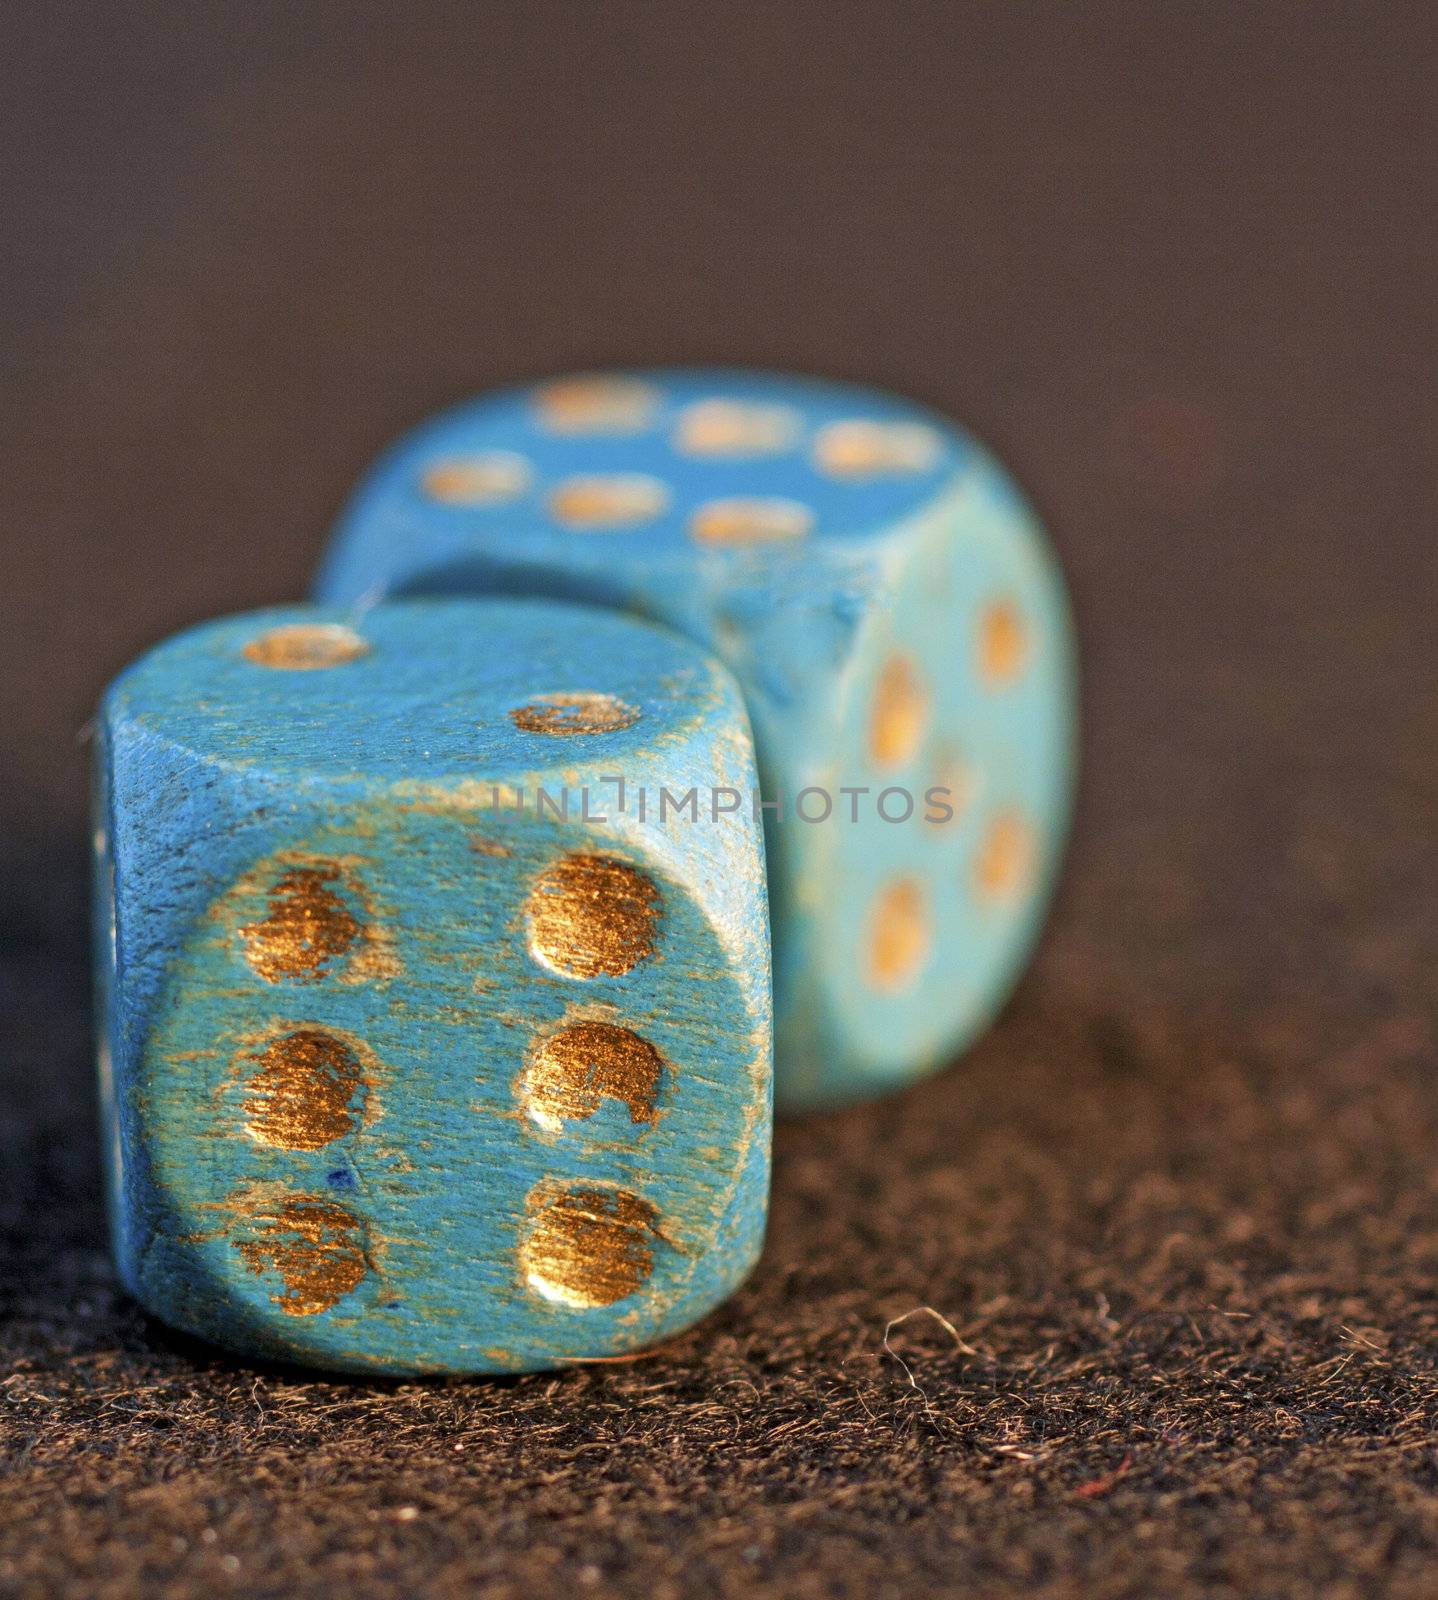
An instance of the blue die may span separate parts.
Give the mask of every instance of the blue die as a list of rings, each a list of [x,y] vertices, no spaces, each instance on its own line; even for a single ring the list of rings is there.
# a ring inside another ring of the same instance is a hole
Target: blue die
[[[892,396],[850,386],[759,373],[688,371],[581,376],[478,399],[423,425],[382,457],[344,515],[316,588],[329,604],[393,595],[487,592],[549,595],[611,606],[663,621],[714,651],[737,676],[749,708],[767,804],[765,815],[774,949],[777,1098],[791,1109],[883,1092],[947,1061],[988,1022],[1020,972],[1040,925],[1066,832],[1074,767],[1074,657],[1063,585],[1036,519],[1008,477],[973,440],[944,419]]]
[[[758,1257],[766,1210],[771,1106],[769,960],[761,832],[747,806],[702,816],[663,807],[663,793],[749,792],[755,782],[745,710],[729,673],[684,640],[631,618],[537,601],[418,600],[354,615],[301,607],[209,623],[157,647],[111,686],[100,715],[97,822],[101,1059],[115,1252],[124,1284],[159,1318],[245,1354],[373,1373],[525,1371],[634,1350],[685,1327],[733,1291]]]

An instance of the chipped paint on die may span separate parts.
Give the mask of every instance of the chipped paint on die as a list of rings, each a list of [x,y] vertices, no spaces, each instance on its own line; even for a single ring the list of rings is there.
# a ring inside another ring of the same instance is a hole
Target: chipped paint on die
[[[239,939],[251,969],[269,984],[335,982],[366,983],[394,977],[401,968],[383,912],[357,868],[361,858],[353,854],[326,857],[284,850],[255,865],[208,912],[222,940]]]
[[[363,1059],[367,1053],[361,1041],[341,1036],[332,1029],[293,1024],[239,1052],[234,1069],[242,1084],[244,1130],[257,1142],[282,1150],[319,1150],[358,1130],[367,1119],[367,1101],[376,1076]]]
[[[659,1212],[646,1199],[625,1189],[591,1185],[561,1186],[543,1183],[529,1196],[520,1263],[526,1286],[546,1299],[573,1309],[607,1308],[632,1296],[647,1282],[653,1272],[656,1245],[662,1241]]]
[[[561,1133],[569,1122],[594,1117],[606,1098],[624,1105],[631,1125],[648,1125],[654,1123],[666,1070],[663,1059],[653,1045],[632,1029],[609,1020],[587,1017],[569,1022],[559,1030],[536,1041],[532,1059],[519,1086],[517,1095],[529,1118],[551,1133]]]
[[[662,915],[662,896],[650,877],[634,866],[614,857],[578,851],[559,858],[535,880],[525,904],[531,950],[536,960],[555,972],[571,977],[621,976],[655,954],[657,925]]]
[[[278,1278],[280,1287],[271,1289],[270,1301],[284,1316],[309,1318],[334,1309],[360,1286],[370,1270],[365,1224],[355,1211],[323,1195],[288,1194],[272,1199],[234,1198],[228,1206],[240,1223],[230,1242],[246,1269],[258,1279]]]
[[[562,737],[611,733],[630,727],[639,719],[640,711],[611,696],[585,691],[573,692],[557,691],[534,697],[523,705],[509,710],[510,719],[520,730]]]

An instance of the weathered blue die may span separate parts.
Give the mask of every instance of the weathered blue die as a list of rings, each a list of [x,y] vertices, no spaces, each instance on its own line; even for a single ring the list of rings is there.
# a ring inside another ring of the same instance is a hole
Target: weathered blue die
[[[98,825],[102,1080],[109,1131],[114,1242],[123,1282],[159,1318],[241,1352],[343,1369],[396,1373],[527,1370],[632,1350],[684,1328],[736,1288],[758,1256],[766,1208],[771,1110],[769,958],[760,830],[748,808],[676,812],[660,794],[750,788],[754,781],[746,713],[729,674],[687,642],[636,620],[544,602],[436,600],[382,606],[361,616],[301,607],[210,623],[158,647],[111,686],[100,721]]]
[[[1062,585],[1036,520],[1004,472],[969,438],[943,419],[881,392],[778,376],[721,371],[623,374],[569,379],[478,400],[422,426],[381,459],[345,515],[317,587],[328,602],[388,594],[485,591],[543,593],[609,604],[665,621],[714,650],[736,674],[748,702],[767,799],[784,807],[766,815],[774,944],[778,1099],[790,1108],[877,1093],[944,1062],[988,1021],[1017,976],[1039,926],[1066,829],[1072,781],[1075,703],[1070,631]]]

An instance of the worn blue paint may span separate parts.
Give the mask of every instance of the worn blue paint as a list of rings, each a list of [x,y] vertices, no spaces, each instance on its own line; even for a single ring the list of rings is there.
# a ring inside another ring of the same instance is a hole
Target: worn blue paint
[[[771,1104],[769,958],[760,830],[747,809],[696,823],[618,813],[603,775],[623,774],[630,786],[753,786],[746,713],[730,675],[686,641],[632,619],[545,602],[432,600],[381,606],[362,616],[298,607],[212,622],[161,645],[118,678],[102,704],[97,790],[97,928],[102,1070],[115,1250],[123,1282],[159,1318],[241,1352],[348,1370],[396,1373],[531,1370],[637,1349],[685,1327],[733,1291],[758,1257],[766,1208]],[[653,953],[617,976],[565,977],[536,959],[525,911],[535,879],[561,857],[596,852],[642,871],[661,896]],[[654,1210],[649,1278],[612,1304],[569,1307],[534,1291],[520,1262],[536,1195],[560,1184],[632,1195]],[[519,1081],[539,1041],[578,1018],[633,1029],[666,1063],[652,1122],[639,1123],[606,1098],[592,1116],[545,1128],[527,1113]],[[252,1134],[254,1082],[264,1047],[299,1030],[319,1031],[350,1046],[365,1081],[346,1104],[351,1126],[316,1148],[283,1148]],[[272,890],[288,868],[325,873],[350,943],[311,971],[265,976],[253,954]],[[287,1311],[280,1248],[304,1244],[284,1206],[299,1196],[309,1219],[353,1215],[354,1229],[321,1231],[316,1270],[361,1276],[325,1310]],[[350,621],[369,653],[323,670],[272,669],[247,659],[244,646],[280,625]],[[621,730],[559,737],[516,728],[509,711],[551,691],[608,693],[641,714]],[[535,815],[534,795],[572,791],[571,819]],[[576,815],[583,785],[603,822]]]
[[[835,795],[833,821],[766,818],[775,955],[777,1097],[791,1109],[878,1093],[946,1062],[987,1024],[1021,970],[1041,922],[1066,832],[1074,765],[1075,692],[1072,638],[1062,582],[1034,514],[995,460],[953,424],[896,397],[851,386],[743,371],[678,371],[621,375],[631,399],[586,419],[583,404],[556,415],[542,388],[510,391],[468,403],[421,426],[382,456],[345,513],[316,585],[324,601],[351,604],[386,594],[465,592],[543,593],[614,606],[666,622],[715,651],[739,678],[753,722],[761,774],[770,799],[819,784]],[[577,529],[553,513],[555,488],[578,476],[641,473],[665,488],[663,509],[625,526]],[[921,883],[931,947],[919,971],[886,988],[868,973],[880,895],[906,878]],[[896,650],[910,656],[931,708],[913,755],[886,766],[873,761],[869,735],[879,674]],[[726,548],[694,537],[703,506],[733,497],[782,499],[812,514],[808,532]],[[758,449],[703,455],[692,448],[693,409],[718,399],[749,408],[781,408],[792,426]],[[820,457],[834,426],[859,421],[911,430],[909,461],[893,470],[834,472]],[[961,769],[963,793],[950,826],[883,822],[862,797],[838,797],[840,786],[903,786],[918,795]],[[1028,639],[1023,668],[1011,682],[988,684],[976,669],[983,615],[996,596],[1013,601]],[[976,894],[989,840],[1011,815],[1025,819],[1034,854],[1012,894]],[[425,488],[434,466],[477,459],[499,464],[485,503],[452,503]]]

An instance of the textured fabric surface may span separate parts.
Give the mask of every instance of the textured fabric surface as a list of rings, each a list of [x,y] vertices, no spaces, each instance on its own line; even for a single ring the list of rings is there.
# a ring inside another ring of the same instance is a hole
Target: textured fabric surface
[[[404,29],[371,6],[13,8],[5,132],[0,462],[3,929],[0,941],[0,1593],[85,1597],[254,1595],[1011,1596],[1430,1596],[1438,1557],[1438,686],[1433,460],[1431,15],[1424,8],[905,6],[408,7]],[[189,620],[299,593],[347,482],[387,437],[449,398],[528,374],[612,361],[736,360],[843,374],[909,391],[970,421],[1035,492],[1074,582],[1086,670],[1085,784],[1068,878],[1037,965],[993,1034],[952,1071],[893,1101],[780,1129],[771,1242],[753,1283],[705,1325],[647,1359],[497,1383],[355,1384],[243,1367],[152,1326],[116,1292],[104,1257],[85,1010],[83,725],[100,684],[141,646]]]

